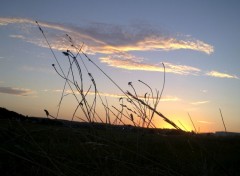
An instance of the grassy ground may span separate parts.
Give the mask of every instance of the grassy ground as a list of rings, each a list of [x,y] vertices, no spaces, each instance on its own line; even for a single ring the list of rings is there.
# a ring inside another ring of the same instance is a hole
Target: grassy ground
[[[193,136],[191,135],[171,135],[165,136],[157,134],[145,132],[141,130],[124,130],[108,127],[99,129],[90,127],[86,128],[73,128],[55,124],[43,124],[28,122],[20,122],[15,120],[5,119],[0,119],[0,171],[1,175],[6,176],[49,175],[142,175],[233,175],[238,175],[240,172],[240,137]]]

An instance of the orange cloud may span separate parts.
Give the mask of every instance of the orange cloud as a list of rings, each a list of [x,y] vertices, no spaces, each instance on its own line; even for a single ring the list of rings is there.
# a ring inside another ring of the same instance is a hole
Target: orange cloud
[[[195,105],[199,105],[209,103],[209,101],[199,101],[197,102],[193,102],[190,104]]]
[[[216,71],[213,71],[206,73],[206,75],[214,77],[222,78],[226,78],[239,79],[236,75],[232,75],[224,73],[223,73]]]
[[[203,42],[204,41],[190,39],[182,40],[176,39],[178,38],[168,37],[170,38],[163,37],[159,37],[155,38],[147,38],[143,41],[140,41],[137,45],[140,50],[153,50],[160,49],[170,51],[168,50],[187,49],[194,50],[204,52],[208,54],[210,54],[214,52],[214,50],[213,46],[210,45]]]
[[[128,98],[124,95],[120,94],[112,94],[104,92],[99,92],[99,95],[102,96],[114,98]],[[180,101],[180,98],[172,96],[164,96],[166,97],[162,97],[160,101],[166,101],[164,102],[175,101]],[[72,94],[72,91],[70,90],[65,90],[65,93],[68,94]],[[95,92],[91,91],[90,92],[89,90],[88,95],[95,95]],[[58,90],[53,90],[53,92],[62,92],[62,90],[60,89],[56,89]],[[81,94],[78,91],[74,91],[74,92],[76,95]],[[138,95],[139,99],[144,99],[144,96],[139,96]],[[156,99],[156,97],[151,97],[148,99]],[[50,91],[48,90],[43,90],[46,91]],[[83,93],[86,94],[86,92]]]
[[[207,124],[212,124],[214,122],[202,121],[198,121],[196,122]]]

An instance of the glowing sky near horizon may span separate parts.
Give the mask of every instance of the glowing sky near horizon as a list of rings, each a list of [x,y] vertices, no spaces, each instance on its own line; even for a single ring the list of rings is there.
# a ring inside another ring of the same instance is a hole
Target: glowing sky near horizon
[[[130,2],[126,0],[116,1],[105,0],[101,1],[94,0],[84,1],[68,1],[46,0],[33,2],[29,0],[17,1],[2,0],[0,8],[0,106],[26,115],[39,116],[45,116],[43,109],[47,109],[55,116],[57,108],[64,82],[55,72],[51,65],[56,62],[35,22],[37,20],[43,29],[63,68],[67,69],[66,60],[61,52],[70,48],[70,44],[66,38],[66,34],[70,35],[78,47],[84,42],[84,50],[88,55],[92,59],[121,86],[124,91],[131,90],[127,82],[132,82],[141,96],[148,90],[137,81],[143,80],[154,89],[161,90],[163,82],[163,62],[166,68],[166,84],[158,110],[181,127],[181,123],[189,130],[193,130],[188,114],[190,114],[199,132],[211,132],[224,130],[219,111],[219,107],[223,114],[228,131],[240,132],[240,50],[240,23],[238,19],[240,15],[240,2],[236,0],[228,1],[211,0],[195,1],[185,0],[181,1],[173,0],[165,1],[159,0]],[[107,98],[109,104],[119,104],[118,99],[123,95],[106,77],[89,64],[88,66],[96,80],[98,89],[102,96]],[[66,96],[63,103],[60,116],[65,118],[70,119],[76,103],[74,99]],[[165,128],[170,126],[157,117],[153,120],[156,126]],[[104,110],[98,106],[100,114],[104,115]]]

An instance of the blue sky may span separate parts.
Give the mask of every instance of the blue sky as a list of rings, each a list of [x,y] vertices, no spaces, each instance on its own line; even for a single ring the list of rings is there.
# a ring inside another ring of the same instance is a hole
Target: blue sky
[[[148,90],[138,82],[139,79],[147,83],[154,89],[161,90],[163,82],[163,68],[161,63],[165,63],[166,71],[166,84],[158,110],[175,122],[181,121],[188,129],[193,130],[188,116],[188,112],[196,124],[198,130],[202,132],[223,130],[219,109],[221,107],[228,131],[240,131],[240,96],[239,92],[240,88],[240,48],[239,44],[240,38],[240,24],[238,18],[240,14],[240,3],[234,0],[228,1],[215,0],[211,1],[124,1],[44,1],[8,1],[2,0],[0,11],[0,106],[15,110],[26,115],[44,116],[43,109],[47,109],[55,115],[63,87],[64,82],[55,72],[51,65],[56,63],[44,39],[35,22],[37,20],[43,29],[63,68],[67,69],[68,65],[61,52],[67,50],[70,46],[65,34],[69,34],[73,39],[76,45],[80,46],[84,42],[84,51],[107,73],[120,85],[124,91],[131,90],[127,83],[131,81],[141,96]],[[109,104],[119,104],[118,99],[122,94],[117,88],[89,63],[88,67],[96,80],[99,91],[107,98]],[[70,119],[77,102],[71,97],[66,95],[60,113],[61,118]],[[159,127],[170,127],[156,116],[154,123]],[[104,117],[104,112],[99,104],[98,111]]]

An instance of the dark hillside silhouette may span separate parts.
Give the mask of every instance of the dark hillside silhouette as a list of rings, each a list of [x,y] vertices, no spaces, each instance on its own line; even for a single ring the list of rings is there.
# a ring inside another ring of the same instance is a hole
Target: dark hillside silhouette
[[[22,120],[26,118],[24,115],[17,113],[13,111],[7,110],[6,108],[0,107],[0,119],[17,119]]]

